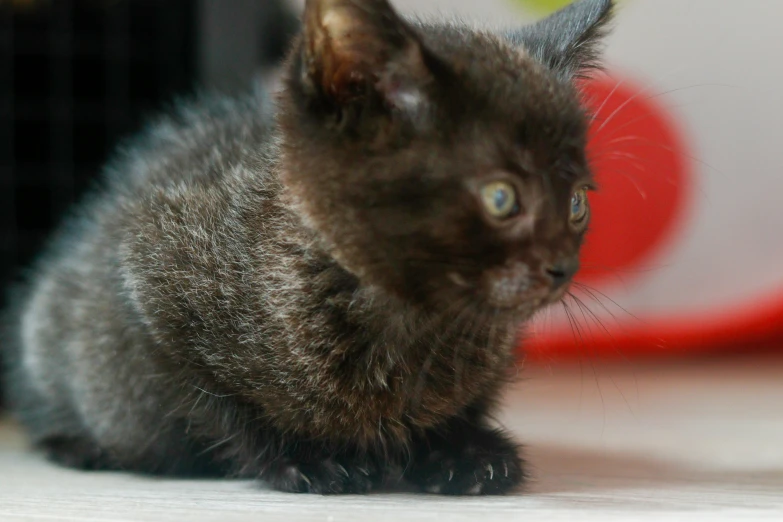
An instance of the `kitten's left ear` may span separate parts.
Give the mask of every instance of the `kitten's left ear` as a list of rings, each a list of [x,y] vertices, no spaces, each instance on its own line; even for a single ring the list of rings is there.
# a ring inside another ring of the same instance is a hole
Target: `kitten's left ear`
[[[334,104],[340,106],[362,97],[371,89],[380,95],[388,106],[405,112],[418,111],[424,102],[424,88],[431,78],[424,60],[424,50],[415,32],[393,9],[387,0],[307,0],[304,15],[303,42],[303,80],[313,94],[326,97]]]
[[[565,79],[587,76],[590,71],[600,67],[599,60],[600,45],[607,32],[607,27],[612,18],[614,5],[613,0],[576,0],[576,1],[547,18],[511,35],[512,41],[525,47],[531,55],[549,67]]]

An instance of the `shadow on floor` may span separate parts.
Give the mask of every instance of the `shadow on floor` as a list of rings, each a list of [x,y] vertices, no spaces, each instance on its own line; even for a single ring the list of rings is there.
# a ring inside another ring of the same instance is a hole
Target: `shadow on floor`
[[[697,466],[687,466],[680,462],[670,461],[637,455],[553,445],[535,445],[527,448],[526,454],[532,479],[528,492],[537,495],[584,493],[642,488],[672,489],[689,486],[737,491],[750,490],[757,492],[766,490],[783,498],[783,469],[745,470],[719,469],[707,469]]]

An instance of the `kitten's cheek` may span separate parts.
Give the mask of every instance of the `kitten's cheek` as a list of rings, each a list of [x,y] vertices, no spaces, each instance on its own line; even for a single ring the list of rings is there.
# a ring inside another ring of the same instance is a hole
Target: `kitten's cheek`
[[[550,285],[545,281],[536,279],[526,265],[518,264],[511,267],[488,270],[485,274],[483,280],[483,288],[488,304],[492,307],[504,309],[523,309],[535,308],[541,305],[550,295]]]

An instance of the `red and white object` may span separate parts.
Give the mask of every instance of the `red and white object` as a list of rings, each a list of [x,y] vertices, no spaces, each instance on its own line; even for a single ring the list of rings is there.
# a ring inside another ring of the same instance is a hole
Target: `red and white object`
[[[599,111],[592,129],[591,152],[602,189],[593,199],[594,219],[584,258],[583,282],[595,290],[573,291],[591,310],[583,312],[576,303],[569,304],[578,328],[573,328],[562,310],[554,310],[535,322],[526,348],[531,355],[546,359],[561,356],[620,356],[699,353],[752,348],[759,345],[783,349],[783,213],[780,202],[783,191],[783,160],[781,155],[783,100],[778,87],[783,79],[779,25],[783,10],[783,1],[732,2],[727,0],[628,0],[621,3],[615,32],[608,42],[609,78],[600,78],[584,86],[589,106]]]

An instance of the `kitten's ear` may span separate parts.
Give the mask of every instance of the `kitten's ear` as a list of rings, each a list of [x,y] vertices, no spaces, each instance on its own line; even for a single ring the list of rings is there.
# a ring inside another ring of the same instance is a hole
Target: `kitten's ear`
[[[512,35],[512,40],[525,46],[532,55],[566,79],[587,76],[592,70],[600,67],[599,59],[600,47],[607,32],[608,25],[612,18],[614,5],[613,0],[576,0],[576,1],[547,18]]]
[[[380,94],[388,106],[405,111],[419,111],[425,102],[424,88],[431,77],[424,62],[423,49],[415,33],[393,9],[387,0],[307,0],[304,15],[303,80],[311,92],[328,97],[337,104],[347,103],[366,94],[369,88]]]

